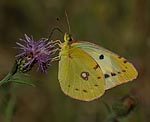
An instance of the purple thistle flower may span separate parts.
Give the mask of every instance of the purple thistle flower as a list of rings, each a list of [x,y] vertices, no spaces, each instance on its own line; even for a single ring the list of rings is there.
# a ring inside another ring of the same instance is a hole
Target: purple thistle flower
[[[20,71],[25,72],[30,70],[33,66],[33,65],[37,63],[38,65],[38,69],[41,69],[42,71],[47,73],[47,68],[48,64],[52,61],[52,58],[50,56],[54,54],[56,51],[53,46],[51,42],[47,39],[45,39],[43,38],[37,41],[33,40],[33,36],[32,38],[28,37],[25,33],[25,39],[19,39],[22,41],[27,45],[23,45],[20,43],[16,42],[16,44],[20,47],[17,47],[23,51],[23,52],[15,56],[18,57],[19,57],[18,64],[20,66],[19,69]]]

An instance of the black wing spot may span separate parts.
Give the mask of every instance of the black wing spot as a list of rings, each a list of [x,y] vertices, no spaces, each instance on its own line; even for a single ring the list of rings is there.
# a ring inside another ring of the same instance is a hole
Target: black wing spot
[[[109,74],[104,74],[105,79],[106,78],[110,77]]]
[[[102,53],[99,57],[100,60],[104,59],[104,55]]]
[[[70,87],[70,85],[67,86]]]
[[[98,76],[97,79],[100,79],[102,77]]]
[[[87,90],[83,90],[83,92],[87,93]]]
[[[111,76],[116,76],[116,73],[111,73]]]
[[[92,68],[95,70],[100,67],[99,66],[97,63],[95,67]]]
[[[98,87],[98,84],[93,85],[96,87]]]
[[[121,72],[118,72],[118,74],[121,74]]]
[[[79,89],[77,88],[74,90],[79,91]]]
[[[129,61],[125,60],[124,59],[123,63],[127,63]]]
[[[126,72],[126,70],[122,70],[122,72]]]

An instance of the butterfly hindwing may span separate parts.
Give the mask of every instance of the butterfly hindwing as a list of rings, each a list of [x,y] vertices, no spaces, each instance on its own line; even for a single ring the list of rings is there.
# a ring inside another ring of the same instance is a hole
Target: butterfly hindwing
[[[125,58],[121,57],[116,54],[95,44],[87,42],[81,41],[80,43],[80,41],[73,44],[74,46],[79,48],[83,50],[91,56],[98,64],[102,70],[103,74],[105,78],[106,86],[105,84],[105,89],[109,89],[120,84],[130,81],[136,78],[138,73],[137,72],[133,65],[126,60]]]
[[[79,100],[88,101],[95,99],[101,96],[104,92],[105,88],[105,84],[104,77],[102,71],[96,61],[85,52],[79,48],[73,47],[70,49],[69,49],[68,53],[67,53],[60,55],[61,58],[59,62],[59,79],[60,85],[64,93],[69,96]]]

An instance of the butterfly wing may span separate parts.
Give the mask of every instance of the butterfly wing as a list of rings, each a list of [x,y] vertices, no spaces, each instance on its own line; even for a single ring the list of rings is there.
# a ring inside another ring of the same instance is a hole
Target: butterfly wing
[[[87,54],[87,53],[82,50],[78,48],[72,47],[74,48],[69,49],[68,53],[61,52],[60,56],[61,58],[59,62],[59,80],[61,88],[65,94],[71,97],[79,100],[88,101],[95,99],[101,96],[104,92],[105,86],[104,77],[102,72],[99,66],[94,59]]]
[[[75,46],[82,49],[83,50],[87,53],[92,57],[93,57],[100,67],[101,68],[105,78],[106,83],[105,89],[109,89],[120,84],[130,81],[136,78],[138,74],[136,70],[132,64],[128,62],[125,58],[121,57],[114,53],[95,44],[87,42],[81,41],[82,42],[77,42],[73,44]]]

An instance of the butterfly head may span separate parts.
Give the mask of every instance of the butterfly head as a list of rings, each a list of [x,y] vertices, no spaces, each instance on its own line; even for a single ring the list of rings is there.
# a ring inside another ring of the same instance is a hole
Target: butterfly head
[[[73,41],[73,39],[71,35],[72,34],[66,33],[64,35],[64,41],[68,43],[72,41]]]

